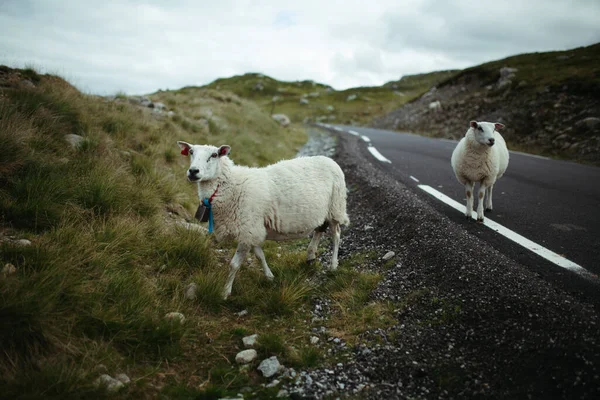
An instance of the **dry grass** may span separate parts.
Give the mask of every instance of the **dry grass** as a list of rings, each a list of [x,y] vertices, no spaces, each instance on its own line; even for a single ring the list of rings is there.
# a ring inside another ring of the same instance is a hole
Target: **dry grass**
[[[307,368],[326,361],[321,349],[309,345],[311,299],[330,290],[316,279],[321,267],[304,263],[307,241],[265,245],[265,252],[276,278],[272,283],[265,279],[256,261],[244,266],[235,283],[231,299],[225,302],[219,297],[227,272],[226,265],[234,251],[232,243],[215,244],[211,237],[167,225],[167,211],[183,207],[182,214],[193,212],[197,203],[194,187],[185,182],[186,159],[178,155],[175,140],[232,145],[235,163],[261,166],[293,155],[306,136],[301,130],[280,128],[255,104],[215,90],[198,93],[163,92],[156,96],[175,110],[175,117],[159,116],[130,104],[121,94],[115,102],[82,94],[58,77],[8,70],[10,74],[35,81],[36,88],[14,85],[0,91],[0,234],[31,239],[33,245],[24,247],[3,240],[0,249],[1,264],[12,263],[18,271],[13,275],[0,278],[0,348],[0,398],[101,398],[107,395],[92,384],[104,368],[108,374],[126,373],[134,381],[116,396],[122,398],[209,398],[234,394],[245,385],[269,392],[258,385],[264,382],[254,368],[241,372],[233,362],[244,334],[259,333],[262,355],[278,354],[284,364]],[[340,296],[340,307],[360,310],[364,296]],[[185,287],[192,281],[199,286],[199,294],[194,302],[184,298]],[[163,315],[175,311],[185,314],[185,324],[169,323]],[[65,133],[83,136],[83,142],[75,149],[65,141]],[[377,278],[370,277],[362,290],[372,287]],[[244,318],[236,314],[245,308],[249,314]]]

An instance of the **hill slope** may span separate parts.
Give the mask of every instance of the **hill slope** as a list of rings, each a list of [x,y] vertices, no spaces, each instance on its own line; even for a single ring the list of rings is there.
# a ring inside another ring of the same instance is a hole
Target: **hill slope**
[[[264,110],[269,113],[284,113],[294,122],[317,122],[326,121],[337,123],[360,125],[365,124],[375,116],[382,115],[423,94],[432,86],[453,75],[457,71],[441,71],[432,73],[406,76],[378,87],[360,87],[337,91],[329,86],[307,80],[292,82],[280,81],[261,74],[254,73],[219,79],[203,87],[189,87],[181,90],[190,93],[205,89],[225,90],[254,101]]]
[[[384,116],[372,119],[371,126],[375,127],[420,133],[430,136],[458,139],[465,134],[470,120],[497,121],[504,123],[507,128],[502,132],[512,149],[600,165],[600,44],[565,51],[523,54],[465,69],[437,85],[425,94]],[[435,107],[432,103],[440,101],[441,107]]]

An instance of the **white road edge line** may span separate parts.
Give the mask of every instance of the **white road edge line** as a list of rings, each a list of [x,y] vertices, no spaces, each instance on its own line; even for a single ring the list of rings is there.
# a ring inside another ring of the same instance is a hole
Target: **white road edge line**
[[[530,240],[486,217],[483,224],[491,229],[551,262],[561,267],[579,274],[591,276],[593,275],[583,267],[573,262]],[[464,214],[466,210],[466,206],[454,200],[433,188],[427,185],[418,185],[418,187],[441,201]],[[472,212],[472,218],[476,219],[476,213]]]
[[[420,182],[418,179],[411,175],[410,177],[409,175],[410,179],[411,179],[416,182]]]
[[[368,149],[375,158],[382,162],[386,162],[391,164],[391,161],[383,156],[375,147],[371,146],[369,146]]]
[[[333,129],[337,131],[341,132],[345,131],[341,128],[337,127],[333,127]]]
[[[372,142],[371,141],[369,137],[364,135],[361,136],[361,137],[363,141],[364,141],[368,143]]]
[[[352,130],[349,130],[348,133],[355,136],[359,136],[361,135],[357,132]]]

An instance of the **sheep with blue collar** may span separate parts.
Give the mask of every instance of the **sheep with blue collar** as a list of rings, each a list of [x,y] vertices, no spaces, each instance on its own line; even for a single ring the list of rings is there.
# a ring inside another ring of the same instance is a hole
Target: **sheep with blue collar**
[[[465,186],[466,198],[466,217],[471,218],[474,200],[474,189],[475,183],[480,182],[478,195],[477,218],[479,222],[484,222],[484,197],[486,211],[492,211],[493,207],[492,200],[493,187],[497,180],[502,177],[508,167],[509,159],[509,153],[505,141],[498,131],[504,128],[504,124],[498,123],[470,121],[470,126],[465,135],[458,143],[451,156],[451,164],[458,181]]]
[[[307,251],[307,261],[314,261],[321,236],[329,226],[333,241],[333,252],[329,269],[335,270],[338,265],[338,253],[340,241],[341,225],[350,224],[346,209],[346,189],[344,173],[335,161],[325,156],[303,157],[283,161],[261,168],[255,168],[235,165],[229,157],[230,146],[195,145],[178,141],[182,154],[190,157],[190,166],[187,172],[188,181],[197,183],[199,197],[204,204],[208,204],[214,223],[213,229],[217,240],[232,239],[237,242],[237,249],[230,263],[230,271],[223,293],[224,299],[230,295],[236,274],[250,249],[254,251],[268,279],[273,279],[273,275],[267,264],[261,245],[266,240],[284,240],[305,237],[314,232]]]

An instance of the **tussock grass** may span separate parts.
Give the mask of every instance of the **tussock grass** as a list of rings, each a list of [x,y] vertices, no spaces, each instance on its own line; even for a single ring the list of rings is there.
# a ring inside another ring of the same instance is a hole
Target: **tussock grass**
[[[321,265],[305,263],[307,240],[265,246],[265,253],[276,278],[268,282],[256,260],[244,264],[236,280],[232,297],[226,302],[220,297],[235,244],[227,242],[218,244],[209,236],[168,223],[182,205],[190,215],[197,204],[195,188],[184,180],[188,160],[179,156],[175,140],[232,145],[235,163],[260,166],[293,156],[306,135],[297,129],[281,129],[260,107],[233,94],[207,90],[198,95],[196,91],[162,92],[152,98],[174,107],[175,117],[159,116],[130,104],[123,94],[114,102],[82,94],[60,78],[40,74],[35,88],[15,86],[1,89],[0,97],[0,262],[13,264],[18,272],[0,279],[0,384],[3,398],[101,398],[107,395],[92,384],[101,373],[127,373],[134,381],[113,398],[217,398],[235,394],[243,387],[264,382],[255,370],[239,371],[234,361],[244,335],[259,333],[261,355],[277,355],[284,364],[311,367],[327,360],[323,351],[308,344],[311,302],[314,297],[334,291],[341,309],[360,310],[375,279],[343,272],[337,285],[319,279]],[[32,240],[32,246],[18,246],[2,238],[8,235]],[[192,281],[198,288],[195,300],[185,299],[185,289]],[[66,134],[79,134],[84,140],[75,148],[64,139]],[[353,282],[368,282],[359,286],[361,294],[343,294]],[[184,314],[185,323],[164,319],[170,311]],[[243,318],[236,314],[245,308],[249,314]],[[37,79],[33,72],[24,72],[28,79]],[[266,398],[276,393],[263,388]]]

